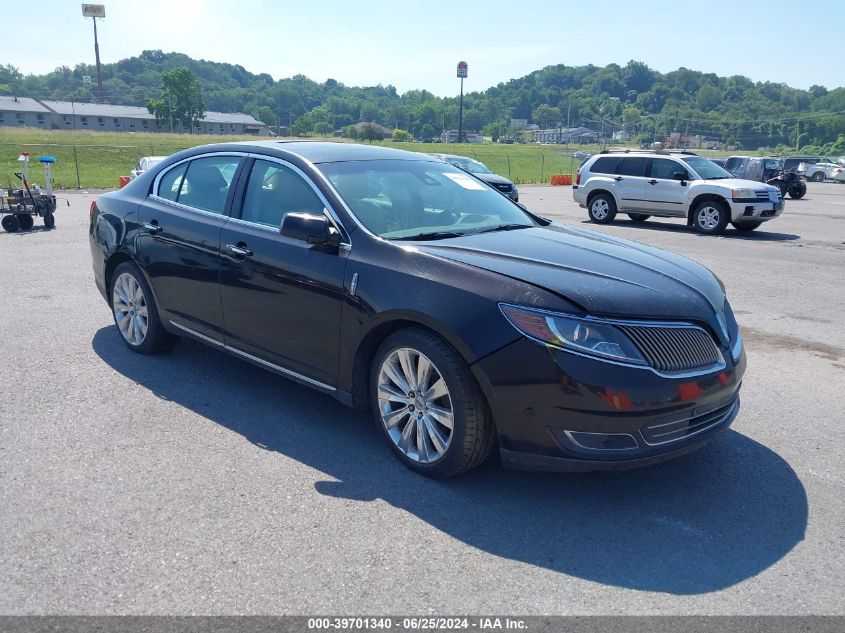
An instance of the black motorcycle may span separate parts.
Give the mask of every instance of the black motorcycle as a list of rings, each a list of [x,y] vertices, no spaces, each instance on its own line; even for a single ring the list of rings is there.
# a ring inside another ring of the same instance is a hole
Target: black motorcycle
[[[795,171],[782,169],[776,176],[766,181],[766,184],[778,187],[783,198],[788,194],[792,199],[801,199],[807,193],[807,187],[805,179]]]

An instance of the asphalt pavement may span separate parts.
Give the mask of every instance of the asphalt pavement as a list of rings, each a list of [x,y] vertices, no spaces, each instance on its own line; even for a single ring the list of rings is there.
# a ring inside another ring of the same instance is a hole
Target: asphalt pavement
[[[845,319],[845,185],[809,183],[806,199],[788,202],[784,214],[748,236],[729,229],[721,238],[696,235],[679,220],[655,220],[639,225],[622,218],[610,227],[589,226],[567,187],[522,186],[520,199],[540,214],[682,253],[710,267],[724,282],[744,334],[749,359],[739,415],[731,430],[697,453],[655,467],[620,473],[557,474],[508,472],[493,462],[461,478],[439,483],[412,474],[392,456],[369,415],[350,411],[330,398],[188,340],[157,358],[134,355],[124,347],[93,281],[87,237],[89,193],[65,194],[71,205],[56,212],[57,228],[0,236],[0,614],[34,614],[845,614]]]

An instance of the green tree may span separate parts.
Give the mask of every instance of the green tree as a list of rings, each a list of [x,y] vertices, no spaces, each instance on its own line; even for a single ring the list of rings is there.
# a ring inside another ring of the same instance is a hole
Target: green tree
[[[359,127],[359,139],[371,142],[375,140],[383,140],[384,135],[380,127],[371,123],[365,123]]]
[[[202,119],[205,113],[206,107],[202,92],[202,83],[194,72],[186,68],[177,68],[162,75],[160,97],[156,99],[148,99],[146,105],[149,112],[155,116],[157,121],[173,121],[178,122],[187,127],[193,132],[194,125]]]
[[[420,139],[426,142],[433,140],[436,134],[436,131],[432,124],[427,123],[422,126],[419,135]]]
[[[407,142],[413,140],[412,135],[408,131],[397,128],[393,130],[392,137],[392,141],[403,142]]]
[[[331,134],[333,130],[332,126],[329,122],[325,121],[321,121],[314,124],[313,130],[315,134],[323,136],[327,136]]]
[[[265,125],[270,126],[275,126],[277,123],[277,116],[270,107],[266,106],[260,106],[256,108],[257,118],[262,121]]]
[[[532,113],[532,120],[543,128],[548,128],[560,122],[561,114],[559,108],[550,106],[547,104],[541,104],[534,109]]]

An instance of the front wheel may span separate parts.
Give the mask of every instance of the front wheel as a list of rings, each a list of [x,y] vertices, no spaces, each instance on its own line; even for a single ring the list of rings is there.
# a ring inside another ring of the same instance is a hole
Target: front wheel
[[[133,351],[145,354],[157,353],[171,346],[175,340],[174,336],[166,332],[162,326],[151,290],[144,277],[134,263],[124,261],[114,271],[111,281],[111,303],[114,321],[125,344]]]
[[[807,188],[806,183],[800,181],[799,183],[790,187],[789,192],[790,197],[794,199],[799,199],[803,197],[807,192]]]
[[[734,227],[737,231],[744,232],[749,232],[754,230],[759,227],[763,223],[758,221],[759,222],[734,222],[732,223]]]
[[[43,217],[43,221],[45,228],[49,229],[53,229],[55,226],[55,219],[53,213],[47,212]]]
[[[375,420],[396,456],[409,468],[430,477],[444,478],[464,473],[481,463],[489,454],[492,446],[493,430],[485,402],[466,364],[453,348],[432,332],[416,328],[400,329],[385,340],[375,355],[371,371],[371,397]]]
[[[707,200],[698,204],[693,212],[693,223],[695,230],[703,234],[714,235],[721,233],[726,226],[729,220],[729,213],[724,203],[714,200]]]
[[[628,214],[630,219],[635,222],[644,222],[648,220],[651,216],[646,214]]]
[[[34,224],[33,216],[26,214],[19,214],[15,217],[17,217],[19,225],[22,230],[28,230],[32,228]]]
[[[617,211],[616,205],[614,199],[608,194],[602,193],[596,195],[590,202],[588,208],[588,214],[591,221],[600,224],[607,224],[612,222],[616,215]]]

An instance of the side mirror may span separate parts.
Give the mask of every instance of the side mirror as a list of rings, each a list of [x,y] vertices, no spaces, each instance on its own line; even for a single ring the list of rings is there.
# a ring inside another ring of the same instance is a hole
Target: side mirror
[[[321,244],[336,245],[340,243],[340,235],[325,215],[319,215],[303,212],[290,212],[284,216],[280,229],[281,235],[311,244]]]
[[[682,181],[686,181],[687,177],[686,173],[682,172],[676,172],[672,175],[674,180]]]

